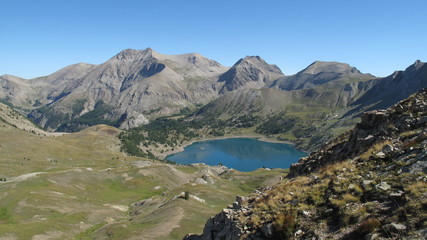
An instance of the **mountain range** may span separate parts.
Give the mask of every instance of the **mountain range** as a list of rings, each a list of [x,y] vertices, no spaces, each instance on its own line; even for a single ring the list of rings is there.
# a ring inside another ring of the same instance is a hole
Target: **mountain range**
[[[165,55],[148,48],[144,50],[125,49],[101,65],[81,63],[68,66],[48,76],[31,79],[24,79],[9,75],[0,76],[0,99],[12,105],[48,131],[77,131],[92,125],[103,123],[126,129],[145,124],[156,117],[180,113],[183,109],[199,110],[193,117],[212,117],[232,120],[245,115],[261,119],[265,122],[274,117],[279,118],[292,116],[296,112],[304,112],[308,114],[325,113],[314,122],[322,122],[327,118],[350,119],[367,109],[385,108],[408,96],[415,91],[427,86],[427,72],[425,63],[417,61],[404,71],[398,71],[387,77],[381,78],[362,73],[356,68],[344,63],[316,61],[295,75],[285,76],[276,65],[269,64],[258,56],[248,56],[239,60],[231,67],[226,67],[197,53],[177,55]]]
[[[419,60],[403,71],[397,71],[387,77],[381,78],[364,73],[345,63],[316,61],[295,75],[285,76],[280,69],[257,56],[247,56],[229,68],[196,53],[166,56],[150,49],[140,50],[127,49],[100,65],[82,63],[71,65],[45,77],[25,79],[9,75],[0,76],[0,164],[5,171],[0,173],[1,206],[0,215],[0,239],[58,238],[96,239],[178,239],[191,232],[202,235],[188,235],[185,239],[374,239],[393,238],[426,239],[426,201],[427,91],[418,89],[427,87],[427,65]],[[208,166],[203,164],[175,165],[147,158],[179,149],[197,139],[221,136],[225,137],[248,133],[292,141],[303,150],[317,149],[288,169],[261,169],[251,172],[240,172],[221,166]],[[208,221],[202,234],[201,230],[207,216],[222,211]],[[230,203],[237,193],[234,204],[223,209],[226,203]],[[101,123],[130,130],[124,131]],[[43,128],[38,128],[26,116]],[[361,122],[353,125],[361,116]]]

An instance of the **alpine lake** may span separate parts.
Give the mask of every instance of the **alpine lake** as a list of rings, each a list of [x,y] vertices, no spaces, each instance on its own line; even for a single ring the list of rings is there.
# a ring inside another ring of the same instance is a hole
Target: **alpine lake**
[[[265,142],[252,138],[227,138],[229,139],[209,140],[196,142],[184,148],[184,151],[167,156],[166,159],[180,164],[204,163],[210,165],[223,165],[241,171],[252,171],[261,168],[289,168],[292,163],[296,163],[302,157],[308,156],[306,153],[295,149],[293,145],[282,143]]]

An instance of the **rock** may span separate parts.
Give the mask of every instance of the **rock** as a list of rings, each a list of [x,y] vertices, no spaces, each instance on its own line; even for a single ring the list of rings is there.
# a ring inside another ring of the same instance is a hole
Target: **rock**
[[[240,196],[236,196],[236,202],[238,202],[241,206],[244,202],[244,200],[245,202],[247,198],[245,197]]]
[[[297,199],[293,199],[290,203],[291,205],[296,206],[298,205],[298,200]]]
[[[309,211],[307,211],[303,210],[302,213],[304,216],[309,217],[311,216],[311,212]]]
[[[424,159],[419,161],[418,161],[414,163],[409,166],[405,166],[402,170],[404,171],[402,172],[413,173],[418,173],[422,172],[427,173],[427,158]]]
[[[393,232],[405,231],[408,228],[405,225],[396,223],[391,223],[389,224],[388,224],[384,226],[388,231]]]
[[[382,152],[387,155],[391,153],[395,150],[394,147],[388,144],[386,146],[385,145],[381,151]]]
[[[425,116],[421,117],[417,122],[417,125],[422,125],[426,123],[427,123],[427,116]]]
[[[298,230],[294,233],[294,235],[297,239],[298,238],[304,235],[304,232],[300,229]]]
[[[379,235],[377,234],[367,234],[364,239],[367,240],[374,240],[379,239]]]
[[[425,229],[423,229],[416,232],[417,234],[420,238],[421,239],[427,239],[427,228]]]
[[[330,208],[330,209],[325,210],[325,213],[328,214],[333,212],[333,209]]]
[[[369,186],[374,182],[371,180],[363,180],[362,185],[365,187]]]
[[[202,177],[202,179],[206,181],[207,183],[214,184],[215,182],[215,180],[210,176],[206,174],[205,173]]]
[[[367,141],[370,140],[371,140],[375,137],[372,135],[368,135],[368,136],[363,139],[363,140]]]
[[[202,184],[203,185],[208,183],[208,182],[201,178],[196,178],[192,181],[197,184]]]
[[[381,151],[377,153],[374,155],[378,158],[381,158],[382,159],[386,157],[386,154]]]
[[[263,235],[267,238],[269,238],[273,236],[273,227],[272,223],[267,223],[269,224],[264,225],[261,229],[263,233]]]
[[[394,192],[390,194],[390,197],[393,197],[398,198],[403,196],[404,194],[405,193],[400,191],[398,192]]]
[[[219,239],[228,240],[239,239],[243,232],[241,228],[237,226],[236,222],[232,218],[234,211],[230,209],[223,209],[223,211],[215,216],[209,219],[206,223],[202,235],[198,235],[190,234],[184,237],[185,240],[212,240]]]
[[[386,183],[388,182],[381,182],[381,183],[376,185],[375,187],[378,189],[378,188],[385,191],[389,190],[391,187],[391,186]]]

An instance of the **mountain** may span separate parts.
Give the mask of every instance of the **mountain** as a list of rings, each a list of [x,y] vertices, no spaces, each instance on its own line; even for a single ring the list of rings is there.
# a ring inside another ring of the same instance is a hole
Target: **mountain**
[[[374,80],[361,85],[362,88],[369,88],[369,90],[362,96],[350,105],[356,108],[348,114],[367,110],[384,109],[401,100],[420,89],[427,87],[427,64],[418,60],[403,71],[397,71],[387,77]]]
[[[125,49],[101,65],[79,63],[66,67],[48,76],[28,80],[8,75],[0,76],[0,100],[10,103],[17,109],[26,114],[39,125],[48,130],[73,132],[97,124],[106,124],[126,129],[142,125],[158,117],[187,112],[199,109],[193,117],[230,120],[240,126],[256,126],[264,134],[281,134],[285,140],[298,140],[305,135],[305,143],[314,137],[308,133],[317,128],[318,132],[340,133],[354,122],[354,117],[367,109],[386,108],[426,85],[426,75],[425,64],[419,61],[404,71],[397,72],[386,78],[377,78],[369,74],[365,74],[345,63],[316,61],[295,75],[285,76],[277,66],[269,64],[258,56],[250,56],[240,59],[230,69],[197,53],[174,55],[165,55],[148,48],[144,50]],[[289,122],[298,122],[300,127],[286,129],[272,122]],[[299,120],[310,118],[314,121],[305,123]],[[318,146],[314,141],[309,146]],[[252,123],[245,124],[246,119]]]
[[[356,117],[366,110],[373,109],[384,109],[422,88],[427,88],[427,76],[425,63],[417,61],[415,64],[402,71],[385,78],[376,78],[369,74],[364,74],[347,64],[332,62],[316,62],[295,75],[280,78],[261,89],[242,89],[224,94],[203,107],[195,114],[194,118],[222,119],[236,126],[255,126],[258,133],[272,135],[284,140],[293,141],[300,149],[313,150],[324,142],[348,129],[356,121]]]
[[[83,63],[80,63],[68,66],[48,76],[31,79],[28,80],[9,75],[0,76],[0,98],[9,102],[23,110],[30,110],[43,105],[49,104],[69,93],[74,89],[81,84],[80,79],[86,75],[96,67],[96,65]]]
[[[217,83],[218,77],[229,69],[212,60],[206,58],[197,53],[177,55],[164,55],[149,49],[139,50],[128,49],[121,52],[104,63],[96,66],[92,65],[84,69],[77,75],[69,71],[68,75],[72,76],[67,83],[66,75],[55,73],[43,79],[33,79],[29,81],[36,87],[33,92],[39,90],[38,86],[47,83],[59,87],[51,88],[46,87],[46,92],[39,101],[43,104],[28,115],[43,127],[52,130],[58,129],[69,131],[77,130],[94,123],[106,123],[127,128],[134,127],[147,122],[149,117],[169,114],[179,112],[180,109],[197,105],[203,105],[216,98],[219,94],[216,90],[221,84]],[[68,67],[59,72],[74,69],[75,67]]]
[[[217,98],[220,94],[234,90],[250,88],[261,88],[267,83],[284,75],[277,66],[268,64],[260,56],[242,58],[230,69],[197,53],[177,55],[165,55],[148,48],[144,50],[125,49],[101,65],[79,64],[69,66],[49,76],[28,80],[10,76],[2,76],[1,83],[3,87],[0,93],[1,98],[26,111],[31,111],[28,116],[43,127],[50,130],[75,131],[97,123],[103,123],[120,127],[126,129],[147,123],[150,118],[177,113],[182,109],[203,105]]]
[[[150,118],[177,113],[182,109],[204,105],[226,92],[251,88],[258,89],[278,78],[285,76],[277,66],[268,64],[258,56],[249,56],[241,59],[230,68],[225,67],[196,53],[177,55],[165,55],[148,48],[144,50],[125,49],[101,65],[77,64],[66,67],[49,76],[27,80],[12,76],[5,75],[0,78],[1,89],[0,98],[29,113],[30,118],[43,127],[49,130],[75,131],[97,123],[103,123],[120,127],[126,129],[147,123]]]
[[[219,78],[219,82],[224,82],[224,86],[221,88],[220,93],[223,93],[243,88],[253,88],[258,89],[262,87],[267,83],[274,80],[284,76],[280,69],[275,65],[271,65],[266,62],[258,56],[248,56],[242,59],[241,59]]]
[[[0,103],[0,124],[1,124],[3,128],[9,127],[14,129],[17,131],[21,131],[39,135],[42,136],[60,136],[64,134],[65,133],[55,133],[47,132],[41,129],[23,115],[20,113],[16,111],[10,106],[8,106],[2,103]]]
[[[303,70],[294,75],[280,78],[273,82],[269,87],[273,87],[285,90],[292,90],[312,88],[329,82],[334,81],[345,79],[351,80],[352,79],[359,81],[364,78],[375,78],[369,74],[363,74],[357,69],[349,65],[344,63],[334,62],[328,62],[316,61]]]
[[[282,110],[288,103],[293,102],[296,94],[290,92],[269,88],[263,88],[259,89],[241,89],[226,93],[220,96],[219,97],[203,107],[198,111],[196,116],[205,118],[211,116],[222,119],[227,119],[231,117],[235,117],[252,114],[263,116]]]
[[[281,183],[260,191],[256,191],[249,197],[236,197],[236,201],[220,213],[208,220],[201,235],[186,235],[185,240],[224,239],[423,239],[427,237],[426,185],[427,161],[425,150],[427,146],[427,89],[423,89],[386,110],[373,111],[362,114],[360,122],[351,130],[338,137],[322,148],[310,154],[291,167],[289,175]]]

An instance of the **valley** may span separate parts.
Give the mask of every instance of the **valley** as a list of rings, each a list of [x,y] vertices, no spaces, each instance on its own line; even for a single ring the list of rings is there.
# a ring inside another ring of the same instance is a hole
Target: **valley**
[[[39,135],[23,130],[2,122],[0,128],[1,133],[0,146],[1,157],[0,190],[1,194],[0,219],[0,239],[105,239],[129,239],[133,238],[164,239],[176,239],[188,232],[201,231],[205,219],[232,201],[236,194],[246,195],[255,188],[268,185],[278,180],[279,176],[286,175],[286,170],[260,170],[250,173],[243,173],[220,167],[202,165],[184,166],[172,165],[149,159],[125,155],[120,151],[120,142],[117,136],[120,130],[104,125],[99,125],[80,132],[58,136],[49,136]],[[190,199],[176,198],[183,192],[190,192]],[[161,221],[163,227],[168,226],[169,232],[157,229]]]
[[[357,118],[363,111],[388,107],[418,90],[426,87],[427,65],[421,61],[417,61],[403,71],[397,71],[387,77],[381,78],[360,71],[356,68],[345,63],[316,61],[296,74],[287,76],[274,64],[270,64],[258,56],[248,56],[240,59],[232,67],[226,67],[197,53],[174,55],[165,55],[148,48],[143,50],[125,49],[100,65],[81,63],[68,66],[48,76],[31,79],[24,79],[9,75],[0,76],[0,100],[14,107],[47,131],[74,132],[99,124],[105,124],[127,130],[152,132],[157,125],[168,125],[171,144],[155,153],[156,145],[150,145],[153,141],[141,145],[144,156],[153,155],[158,158],[164,156],[160,151],[175,151],[167,148],[183,147],[182,143],[203,137],[234,136],[256,134],[280,140],[293,142],[299,149],[309,151],[316,149],[326,142],[344,132],[357,122]],[[177,137],[175,131],[183,131],[171,128],[190,129],[191,135]]]
[[[419,60],[404,70],[383,78],[364,73],[345,63],[317,61],[294,75],[285,76],[277,66],[268,63],[258,56],[246,56],[228,68],[197,53],[174,55],[165,55],[148,48],[144,50],[125,49],[101,65],[81,63],[66,67],[48,76],[28,80],[6,74],[0,77],[0,239],[181,239],[190,232],[189,239],[210,239],[203,236],[223,231],[220,226],[205,225],[206,219],[222,211],[216,218],[224,220],[234,232],[224,232],[232,236],[275,238],[283,236],[292,237],[298,229],[306,233],[311,229],[318,231],[305,236],[332,237],[337,230],[331,222],[337,216],[344,221],[341,237],[353,234],[385,234],[378,226],[369,231],[353,232],[371,215],[384,225],[404,223],[412,233],[424,224],[424,195],[414,188],[424,189],[425,170],[404,176],[405,183],[396,183],[384,175],[398,176],[397,166],[409,168],[413,162],[393,159],[403,152],[384,153],[384,144],[390,144],[423,162],[425,122],[418,124],[424,118],[425,92],[419,93],[416,104],[403,103],[405,109],[398,113],[408,117],[408,127],[378,140],[373,146],[351,145],[343,143],[362,141],[352,137],[360,118],[368,125],[365,111],[388,108],[427,86],[427,65]],[[267,141],[292,143],[297,149],[312,153],[289,169],[259,169],[249,172],[242,172],[219,165],[210,166],[203,164],[178,165],[163,158],[197,141],[238,137],[260,138]],[[392,222],[383,220],[380,212],[361,206],[374,198],[387,205],[390,199],[369,188],[362,188],[359,176],[370,180],[377,190],[383,182],[392,183],[393,190],[404,191],[420,203],[411,201],[398,211],[409,213],[392,216]],[[320,212],[312,213],[324,224],[316,229],[308,216],[300,221],[301,211],[311,212],[318,207]],[[404,216],[414,217],[406,206],[414,207],[421,214],[416,218],[420,223],[412,223]],[[371,134],[375,136],[389,132],[398,120]],[[343,178],[357,183],[349,193]],[[356,208],[358,213],[342,210],[343,206]],[[381,172],[379,168],[392,166],[394,171]],[[384,158],[375,155],[380,150],[389,157]],[[291,201],[295,198],[301,199],[301,206]],[[371,139],[367,129],[362,137]],[[349,175],[343,168],[356,172]],[[383,161],[392,159],[393,165]],[[266,225],[271,233],[265,233]]]

